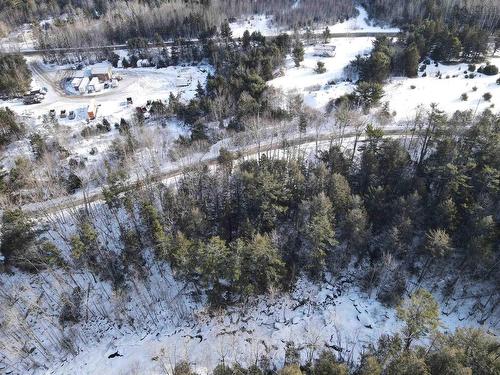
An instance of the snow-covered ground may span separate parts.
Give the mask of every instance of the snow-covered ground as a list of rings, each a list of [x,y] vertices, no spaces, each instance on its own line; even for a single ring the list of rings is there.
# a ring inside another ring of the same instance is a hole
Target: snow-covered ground
[[[148,280],[136,280],[128,295],[116,295],[105,282],[95,282],[89,274],[74,273],[71,280],[58,273],[32,275],[0,276],[3,287],[14,301],[9,307],[10,318],[4,328],[4,332],[22,328],[22,338],[27,333],[39,338],[39,342],[30,344],[34,349],[22,360],[43,363],[46,368],[33,369],[34,373],[83,375],[88,374],[106,374],[163,373],[180,360],[188,360],[201,374],[215,366],[223,359],[228,363],[252,364],[262,356],[267,356],[274,365],[283,365],[286,342],[293,341],[300,350],[303,361],[327,348],[343,348],[337,353],[345,360],[358,357],[365,346],[376,341],[381,334],[391,334],[402,328],[393,311],[353,286],[354,273],[318,285],[301,278],[292,292],[255,298],[219,313],[207,311],[202,302],[196,302],[189,296],[190,288],[172,278],[167,267],[160,273],[152,266]],[[453,331],[458,327],[479,326],[478,317],[469,314],[475,299],[457,297],[442,305],[442,330]],[[72,291],[72,285],[78,285],[86,291],[82,305],[82,321],[59,331],[57,319],[61,307],[58,301],[64,293]],[[67,338],[74,353],[57,349],[59,335]],[[494,334],[498,329],[488,321],[483,327]],[[16,314],[24,314],[27,307],[26,321],[15,321]],[[17,349],[18,343],[6,352],[12,353]],[[32,305],[28,300],[37,301],[37,306]],[[120,355],[109,358],[114,352]],[[25,306],[17,311],[17,306]]]
[[[388,102],[390,111],[395,111],[395,120],[408,120],[414,117],[417,111],[421,108],[428,109],[431,103],[437,103],[439,108],[450,114],[458,110],[471,110],[479,112],[490,107],[495,113],[500,107],[500,86],[496,83],[500,75],[489,76],[475,72],[473,78],[466,78],[470,73],[466,63],[448,65],[438,64],[437,68],[433,63],[427,66],[425,72],[419,72],[419,77],[411,79],[404,77],[392,77],[384,87],[385,94],[381,102]],[[356,84],[345,81],[344,68],[358,55],[368,54],[371,50],[374,38],[338,38],[328,44],[336,46],[336,55],[332,57],[322,57],[314,55],[314,46],[305,47],[305,57],[299,68],[295,67],[291,57],[287,58],[283,76],[274,79],[268,83],[287,92],[303,95],[305,104],[313,108],[323,110],[330,101],[354,90]],[[318,75],[314,70],[319,60],[325,64],[326,72]],[[500,56],[496,56],[486,59],[492,64],[500,68]],[[488,102],[483,99],[484,93],[489,93],[493,96]],[[467,100],[463,101],[461,97],[463,93],[467,94]]]
[[[312,31],[320,34],[327,26],[332,34],[341,33],[362,33],[399,32],[399,28],[395,28],[377,25],[370,21],[366,10],[361,6],[356,7],[358,15],[343,22],[340,22],[315,28]],[[251,33],[257,31],[266,36],[276,35],[283,32],[290,34],[295,31],[278,27],[272,16],[260,14],[246,17],[230,24],[231,29],[234,37],[241,38],[246,29]],[[293,4],[294,9],[300,8],[301,3],[298,1]]]
[[[270,85],[283,90],[287,92],[300,94],[304,96],[304,101],[308,106],[319,109],[324,107],[329,101],[353,90],[353,84],[346,82],[341,82],[344,77],[344,68],[358,55],[364,55],[370,53],[373,47],[373,42],[376,38],[368,37],[363,37],[359,38],[336,38],[327,44],[331,46],[336,46],[335,57],[322,57],[314,55],[315,46],[309,46],[305,47],[305,51],[304,60],[298,68],[295,66],[291,56],[287,58],[283,76],[276,78],[269,82]],[[318,61],[324,62],[325,66],[326,72],[322,74],[317,74],[314,70],[317,66]]]
[[[34,71],[32,85],[34,89],[46,87],[48,91],[42,103],[31,105],[24,105],[21,100],[0,101],[0,107],[7,106],[24,118],[30,132],[35,132],[49,136],[55,136],[71,151],[72,157],[79,156],[90,162],[102,160],[102,151],[105,151],[116,137],[118,131],[113,129],[108,133],[86,138],[80,137],[80,132],[90,125],[101,123],[103,119],[107,119],[112,125],[120,122],[121,118],[129,120],[136,111],[136,107],[145,105],[148,100],[158,100],[167,101],[170,94],[179,95],[181,101],[186,102],[194,97],[198,81],[204,86],[208,73],[214,71],[211,66],[204,64],[193,66],[172,66],[160,69],[152,68],[116,69],[112,70],[123,78],[118,88],[106,89],[98,93],[81,95],[71,95],[67,93],[60,87],[61,82],[73,71],[64,66],[44,65],[34,57],[27,60],[42,66],[43,74],[38,69]],[[30,154],[29,149],[29,141],[25,140],[11,144],[4,154],[4,166],[8,168],[16,157]],[[87,109],[93,99],[98,107],[96,120],[88,122]],[[50,110],[56,110],[57,127],[47,123],[47,116]],[[72,120],[59,117],[61,110],[74,111],[76,118]],[[183,129],[178,129],[179,124],[175,125],[169,121],[170,133],[176,137]],[[127,105],[127,97],[133,98],[133,105]],[[93,156],[88,153],[94,148],[98,151]],[[100,64],[88,66],[89,69]]]
[[[387,32],[398,32],[401,30],[399,28],[389,27],[382,25],[378,25],[369,20],[368,12],[361,6],[357,6],[356,9],[358,11],[358,15],[356,17],[348,19],[346,21],[330,25],[328,27],[331,33],[353,33],[368,32],[372,33]],[[324,27],[320,29],[317,29],[317,31],[323,31]]]
[[[257,31],[266,36],[276,35],[280,33],[279,28],[274,23],[274,19],[272,16],[264,15],[253,15],[240,20],[235,21],[230,23],[230,27],[232,32],[233,38],[241,38],[247,29],[250,33]]]
[[[500,74],[489,76],[475,72],[475,78],[464,78],[471,73],[467,71],[468,65],[464,64],[444,65],[439,63],[437,67],[433,63],[425,69],[426,77],[421,71],[418,78],[411,79],[400,77],[392,78],[388,84],[384,86],[385,95],[382,100],[388,102],[391,111],[396,111],[396,118],[401,120],[413,118],[419,107],[428,108],[431,103],[436,103],[440,109],[450,114],[458,110],[471,110],[478,113],[488,108],[495,112],[500,111],[500,85],[495,82],[500,78]],[[500,66],[500,55],[488,59],[492,65]],[[489,92],[493,97],[488,101],[484,100],[483,95]],[[462,100],[461,96],[464,92],[467,96],[467,100]]]

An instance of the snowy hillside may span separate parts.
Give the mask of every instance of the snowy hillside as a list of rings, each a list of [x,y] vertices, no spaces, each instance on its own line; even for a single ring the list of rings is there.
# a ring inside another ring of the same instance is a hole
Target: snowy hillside
[[[361,6],[356,7],[358,15],[345,21],[329,25],[325,25],[320,28],[313,28],[313,32],[321,33],[327,26],[332,34],[351,33],[363,33],[394,32],[398,32],[399,28],[394,28],[375,25],[371,22],[365,9]],[[247,29],[250,33],[257,31],[266,36],[276,35],[283,32],[292,34],[294,30],[287,30],[279,27],[275,24],[272,16],[262,15],[253,15],[237,21],[229,23],[234,37],[239,39]],[[296,3],[296,7],[300,7],[300,3]]]

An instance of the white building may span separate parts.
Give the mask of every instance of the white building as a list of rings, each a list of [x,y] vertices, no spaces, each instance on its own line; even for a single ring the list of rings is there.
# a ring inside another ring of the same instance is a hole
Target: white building
[[[71,81],[71,83],[72,87],[76,90],[78,90],[83,78],[73,78]]]
[[[97,92],[101,91],[103,88],[103,84],[101,84],[98,77],[95,77],[91,79],[88,85],[88,91]]]
[[[88,87],[90,81],[88,77],[83,77],[85,78],[82,78],[81,82],[78,88],[78,91],[81,93],[85,93],[87,91],[87,87]]]

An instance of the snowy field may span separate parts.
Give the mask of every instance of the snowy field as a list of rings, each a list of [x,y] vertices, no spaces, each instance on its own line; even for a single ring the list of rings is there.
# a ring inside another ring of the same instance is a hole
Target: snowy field
[[[419,71],[419,77],[411,79],[404,77],[392,77],[384,87],[385,94],[381,102],[388,102],[390,111],[395,113],[395,120],[410,120],[421,108],[428,109],[431,103],[437,103],[439,108],[450,114],[458,110],[472,110],[478,113],[490,107],[495,113],[500,107],[500,86],[496,83],[500,75],[489,76],[475,72],[475,78],[466,78],[468,64],[461,63],[452,65],[432,64],[426,67],[425,74]],[[287,58],[286,66],[283,76],[273,79],[269,84],[288,93],[303,95],[305,104],[316,109],[323,110],[329,102],[347,93],[351,93],[355,88],[354,84],[345,80],[344,68],[358,55],[364,55],[371,51],[374,38],[338,38],[328,44],[337,46],[335,56],[326,58],[314,55],[314,46],[306,47],[304,60],[299,68],[295,67],[291,57]],[[325,64],[326,72],[318,75],[314,70],[319,60]],[[500,56],[496,55],[487,59],[492,64],[500,67]],[[493,97],[488,101],[484,100],[483,95],[489,92]],[[461,97],[463,93],[467,94],[467,100],[463,101]],[[475,65],[479,67],[485,63]]]
[[[335,38],[327,45],[336,46],[336,53],[334,57],[325,57],[315,56],[315,46],[309,46],[305,47],[304,60],[299,68],[295,67],[292,57],[288,56],[285,67],[283,76],[276,78],[269,82],[270,85],[279,88],[288,93],[300,94],[304,96],[304,101],[308,106],[319,109],[322,109],[329,101],[353,90],[354,84],[347,82],[341,82],[344,78],[344,68],[358,55],[362,55],[369,54],[373,47],[373,42],[376,38],[368,37],[363,37],[359,38]],[[317,61],[322,61],[325,65],[326,72],[322,74],[317,74],[314,70],[317,66]]]
[[[32,357],[48,366],[34,372],[49,374],[105,374],[164,373],[180,360],[188,359],[200,373],[212,368],[223,358],[230,363],[251,364],[264,353],[277,365],[283,365],[285,342],[292,340],[301,348],[303,359],[326,348],[345,348],[339,354],[346,360],[359,355],[365,345],[372,343],[383,333],[393,333],[401,327],[392,310],[382,305],[375,298],[355,287],[354,275],[349,274],[318,286],[301,279],[292,293],[276,294],[255,299],[219,314],[207,311],[204,303],[192,301],[189,288],[174,280],[166,267],[165,276],[150,268],[147,283],[138,282],[126,297],[114,295],[107,283],[93,281],[89,274],[82,272],[69,281],[59,274],[0,276],[0,285],[16,298],[11,299],[25,318],[11,320],[5,330],[20,331],[30,325],[41,338],[51,354],[44,357],[37,348]],[[68,72],[61,67],[43,66],[34,73],[33,88],[48,87],[48,92],[42,104],[26,106],[19,100],[0,102],[0,106],[8,106],[22,116],[30,132],[36,132],[59,139],[70,152],[98,165],[118,132],[114,127],[109,133],[87,138],[79,134],[89,124],[86,119],[87,108],[92,96],[99,106],[94,126],[105,118],[113,124],[122,118],[130,119],[136,107],[144,105],[147,100],[166,100],[171,92],[186,102],[194,96],[198,81],[204,84],[212,67],[202,64],[197,66],[156,68],[114,69],[123,79],[117,89],[106,90],[95,95],[74,96],[65,94],[57,84]],[[421,71],[418,78],[392,78],[386,86],[383,101],[387,101],[397,120],[411,119],[419,109],[435,102],[448,113],[469,109],[480,111],[493,106],[495,112],[500,106],[500,86],[495,82],[500,76],[486,76],[478,74],[472,79],[465,78],[466,64],[431,66],[426,67],[426,78]],[[353,90],[355,85],[345,80],[344,69],[355,56],[370,53],[374,38],[333,38],[330,44],[336,46],[336,56],[328,58],[314,56],[314,46],[305,47],[305,59],[297,69],[289,56],[282,75],[269,84],[288,93],[302,94],[308,106],[323,110],[329,101]],[[439,295],[435,296],[442,304],[443,330],[451,331],[460,326],[480,326],[481,316],[472,313],[476,299],[463,297],[459,293],[446,301]],[[62,293],[70,291],[74,281],[88,290],[86,305],[87,320],[61,331],[57,320]],[[164,130],[156,123],[146,130],[152,139],[151,156],[160,162],[159,171],[189,163],[187,159],[177,164],[168,164],[155,153],[167,139],[173,140],[186,131],[177,123],[169,122]],[[394,31],[376,26],[367,21],[366,11],[358,6],[359,16],[329,27],[332,33]],[[278,33],[270,17],[258,15],[231,25],[234,37],[240,37],[245,29],[261,31],[265,36]],[[12,143],[4,153],[4,166],[8,169],[15,157],[32,154],[28,139]],[[58,351],[57,343],[62,336],[74,338],[74,355]],[[216,156],[221,146],[227,146],[225,138],[199,158]],[[46,116],[51,109],[55,109],[58,119],[57,127],[46,123]],[[493,319],[481,327],[498,335],[498,322]],[[60,110],[75,111],[77,118],[73,120],[59,118]],[[74,223],[69,224],[62,219],[67,213],[62,213],[57,218],[69,233],[74,229]],[[318,61],[325,62],[326,73],[316,74],[314,70]],[[315,143],[303,146],[302,152],[312,152]],[[109,228],[106,217],[97,215],[102,222],[100,227]],[[489,58],[491,63],[500,66],[500,56]],[[445,285],[443,280],[426,286],[430,288]],[[482,96],[487,92],[492,93],[491,101],[485,101]],[[94,157],[88,153],[93,147],[99,151]],[[130,106],[125,101],[129,96],[135,102]],[[460,99],[464,92],[468,95],[467,102]],[[319,129],[318,133],[328,133],[331,129]],[[179,81],[188,82],[187,86],[179,87]],[[323,141],[320,147],[328,147],[328,141]],[[465,286],[468,293],[472,293],[473,287]],[[26,315],[23,306],[32,309]],[[40,316],[41,309],[50,314]]]
[[[419,108],[429,108],[431,103],[438,103],[438,108],[450,114],[458,110],[462,111],[471,110],[477,114],[488,108],[495,112],[500,111],[500,85],[496,83],[500,75],[489,76],[475,72],[475,78],[466,78],[468,64],[444,65],[440,63],[437,67],[432,63],[425,70],[426,78],[421,71],[418,78],[411,79],[405,78],[392,78],[388,84],[384,86],[385,95],[382,101],[388,102],[391,111],[396,111],[396,119],[404,120],[413,117]],[[492,64],[500,68],[500,55],[487,59]],[[488,101],[484,100],[483,95],[489,92],[493,97]],[[465,93],[468,97],[466,101],[461,99],[461,95]],[[477,67],[485,64],[476,64]]]

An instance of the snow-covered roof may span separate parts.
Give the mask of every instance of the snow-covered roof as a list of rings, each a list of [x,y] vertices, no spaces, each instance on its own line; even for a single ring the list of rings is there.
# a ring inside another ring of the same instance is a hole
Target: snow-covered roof
[[[92,68],[91,73],[92,71],[92,75],[98,75],[109,74],[111,71],[111,66],[104,65],[106,66],[99,66]]]
[[[85,76],[85,72],[82,70],[77,70],[73,72],[71,76],[73,77],[71,78],[84,78]]]
[[[100,83],[98,78],[96,77],[95,77],[91,79],[89,85],[93,86],[98,85],[100,84],[98,83]]]
[[[79,86],[79,89],[84,89],[88,86],[89,80],[89,78],[88,77],[84,77],[81,82]]]

